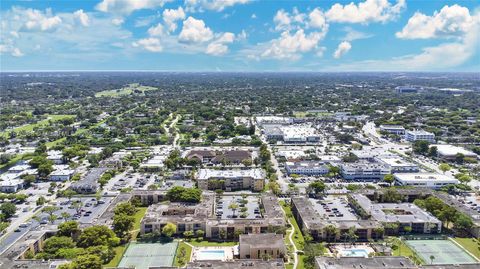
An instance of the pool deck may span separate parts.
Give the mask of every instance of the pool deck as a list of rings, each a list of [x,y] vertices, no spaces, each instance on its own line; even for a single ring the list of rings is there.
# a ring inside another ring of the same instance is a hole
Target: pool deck
[[[222,247],[218,246],[220,247],[194,247],[192,253],[192,259],[193,261],[202,260],[206,260],[204,259],[200,259],[199,255],[198,254],[203,251],[222,250],[224,251],[224,255],[223,259],[220,260],[224,261],[229,260],[233,260],[234,256],[234,250],[235,246],[231,247]]]
[[[334,251],[337,257],[368,257],[370,253],[374,253],[375,252],[373,248],[368,245],[363,244],[359,244],[351,245],[350,244],[346,245],[340,244],[336,244],[338,245],[334,245]],[[364,255],[350,255],[346,254],[346,252],[350,252],[353,251],[360,251],[364,253],[366,254]]]

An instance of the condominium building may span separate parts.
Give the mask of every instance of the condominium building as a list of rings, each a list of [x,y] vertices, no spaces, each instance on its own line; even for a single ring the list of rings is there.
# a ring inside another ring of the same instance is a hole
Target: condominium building
[[[345,163],[341,164],[341,174],[343,178],[347,180],[364,181],[378,181],[383,180],[384,176],[391,173],[391,170],[386,164],[376,161],[361,160],[353,163]]]
[[[415,163],[409,162],[397,156],[392,155],[388,156],[383,156],[375,158],[380,162],[383,163],[389,167],[392,173],[402,173],[417,172],[419,171],[419,167]]]
[[[284,242],[283,234],[267,233],[263,234],[244,234],[239,236],[239,253],[240,259],[263,259],[267,257],[275,259],[285,257],[286,250]]]
[[[200,169],[196,176],[199,188],[206,190],[210,190],[221,189],[228,191],[243,190],[249,189],[255,191],[259,191],[263,190],[265,182],[265,173],[262,169],[254,168],[255,169],[239,170],[233,170],[235,169],[227,170]]]
[[[404,135],[405,133],[405,129],[403,126],[397,125],[380,125],[380,130],[383,131],[393,134],[398,135]]]
[[[285,165],[286,170],[289,175],[293,174],[309,176],[319,176],[327,174],[329,172],[329,168],[324,162],[312,161],[299,161],[297,162],[286,162]]]
[[[395,173],[394,175],[396,184],[402,186],[408,186],[423,187],[435,189],[438,189],[444,186],[454,184],[458,184],[459,182],[457,179],[446,175],[435,173]]]
[[[200,230],[204,231],[206,238],[221,239],[231,239],[235,238],[235,234],[260,234],[272,232],[278,229],[283,229],[285,225],[285,218],[275,195],[268,194],[243,196],[243,195],[226,194],[219,196],[212,192],[204,192],[201,202],[197,204],[172,202],[168,203],[156,204],[149,206],[147,212],[141,222],[141,233],[160,232],[163,227],[168,223],[174,223],[177,228],[176,234],[182,234],[186,231],[195,231]],[[234,203],[248,209],[242,213],[240,209],[236,210],[229,206]]]
[[[408,230],[413,233],[427,234],[434,233],[441,233],[442,222],[436,218],[431,214],[412,203],[374,203],[366,196],[362,194],[349,194],[349,203],[354,207],[357,213],[364,219],[371,219],[383,224],[388,229],[387,234],[393,234]],[[395,224],[394,228],[389,224]],[[404,228],[409,226],[409,229]]]
[[[422,130],[411,130],[406,132],[405,137],[406,140],[411,142],[420,141],[429,141],[427,142],[434,143],[435,141],[435,136],[433,133]]]

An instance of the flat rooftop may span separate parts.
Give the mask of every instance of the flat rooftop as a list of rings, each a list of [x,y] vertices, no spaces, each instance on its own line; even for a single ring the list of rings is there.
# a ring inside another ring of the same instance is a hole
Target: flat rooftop
[[[311,198],[308,199],[316,212],[317,212],[322,219],[344,221],[355,221],[360,219],[355,213],[353,209],[349,204],[347,200],[346,196],[336,196],[330,195],[325,198],[320,200]]]
[[[243,269],[247,268],[258,269],[280,269],[285,268],[283,260],[279,259],[266,261],[262,260],[238,259],[240,260],[226,261],[197,261],[188,263],[186,267],[188,269],[210,268],[221,269]]]
[[[461,147],[456,146],[452,145],[438,144],[434,144],[436,145],[430,145],[430,147],[434,147],[433,146],[437,147],[437,151],[439,155],[446,156],[454,156],[457,154],[463,154],[464,156],[471,157],[477,157],[477,155],[476,154]]]
[[[435,181],[447,182],[451,182],[451,184],[457,184],[458,180],[452,177],[446,175],[435,173],[430,173],[426,172],[424,173],[395,173],[394,175],[397,180],[404,182],[423,182],[423,183]]]
[[[331,257],[319,256],[321,257],[315,257],[316,268],[321,269],[386,269],[417,269],[418,267],[412,263],[409,259],[405,257],[389,256],[382,256],[365,258],[363,257],[343,257],[339,258]]]
[[[409,162],[398,156],[381,156],[383,157],[378,157],[379,160],[384,163],[390,166],[391,167],[409,167],[416,166],[416,164]]]
[[[223,219],[231,219],[235,218],[246,219],[258,219],[263,218],[260,212],[260,206],[261,204],[260,197],[256,196],[248,196],[244,198],[240,195],[224,196],[218,198],[215,208],[215,214]],[[237,204],[237,208],[234,215],[234,210],[229,207],[233,204]],[[242,208],[242,204],[244,205]]]
[[[441,223],[439,220],[429,213],[412,203],[376,203],[372,202],[369,198],[364,195],[360,194],[351,194],[351,197],[375,220],[381,222],[397,222],[404,223],[408,222],[415,223]]]

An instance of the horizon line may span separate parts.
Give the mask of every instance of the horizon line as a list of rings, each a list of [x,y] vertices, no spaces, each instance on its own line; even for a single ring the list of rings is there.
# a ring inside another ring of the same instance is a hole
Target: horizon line
[[[96,70],[86,69],[80,69],[76,70],[70,69],[72,70],[0,70],[0,73],[37,73],[60,72],[70,73],[73,72],[120,72],[118,73],[127,72],[134,72],[145,73],[149,72],[156,73],[480,73],[480,71],[416,71],[372,71],[332,71],[300,71],[296,70],[276,71],[272,70],[256,71],[221,71],[217,70],[201,71],[192,71],[186,70],[182,71],[178,70],[152,70],[144,69],[118,70],[100,69]]]

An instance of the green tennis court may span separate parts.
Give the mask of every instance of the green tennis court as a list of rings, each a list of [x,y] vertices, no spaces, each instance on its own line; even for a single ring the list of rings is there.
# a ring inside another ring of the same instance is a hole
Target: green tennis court
[[[468,264],[477,262],[474,258],[450,240],[405,240],[406,244],[414,250],[423,260],[427,264]],[[431,256],[435,257],[432,262]]]
[[[118,266],[119,267],[133,267],[137,269],[147,269],[154,266],[172,266],[173,264],[175,254],[178,244],[177,242],[171,242],[163,244],[159,243],[130,243],[129,247],[125,252]]]

